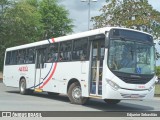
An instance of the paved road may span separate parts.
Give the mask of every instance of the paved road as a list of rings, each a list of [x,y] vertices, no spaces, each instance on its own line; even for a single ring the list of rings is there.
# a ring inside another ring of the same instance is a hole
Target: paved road
[[[78,105],[70,104],[68,97],[64,95],[60,95],[55,97],[51,97],[49,96],[45,93],[35,93],[32,95],[20,95],[18,89],[16,88],[7,87],[2,83],[0,83],[0,111],[160,111],[160,99],[158,98],[154,98],[153,100],[139,101],[123,101],[120,103],[116,105],[109,105],[104,102],[102,101],[104,100],[90,99],[89,102],[86,104],[88,105]]]

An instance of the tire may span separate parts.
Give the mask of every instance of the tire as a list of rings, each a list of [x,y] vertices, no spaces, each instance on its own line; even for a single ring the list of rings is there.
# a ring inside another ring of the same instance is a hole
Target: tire
[[[104,99],[104,101],[108,104],[118,104],[120,101],[121,100],[113,99]]]
[[[77,82],[72,83],[69,87],[68,91],[68,95],[69,99],[72,104],[77,104],[81,105],[86,103],[88,99],[89,98],[83,97],[81,96],[81,92],[82,93],[80,84]]]
[[[34,90],[30,89],[27,89],[27,94],[33,94]]]
[[[49,92],[47,92],[49,96],[52,96],[50,97],[55,96],[59,95],[59,93]]]
[[[23,77],[20,81],[19,86],[20,94],[25,95],[29,92],[28,91],[26,88],[26,81]]]

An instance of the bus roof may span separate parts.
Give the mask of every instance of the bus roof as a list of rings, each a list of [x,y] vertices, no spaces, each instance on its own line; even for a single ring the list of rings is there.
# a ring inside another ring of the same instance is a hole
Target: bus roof
[[[109,31],[114,28],[129,30],[130,30],[143,33],[150,35],[151,34],[149,34],[145,32],[140,31],[132,29],[125,28],[121,27],[103,27],[105,28],[101,28],[88,31],[74,34],[70,35],[68,35],[60,37],[54,38],[55,41],[58,42],[69,40],[80,38],[94,35],[105,33],[105,31]],[[49,41],[52,39],[47,39],[49,40],[44,40],[32,43],[22,45],[8,48],[7,47],[6,51],[10,51],[19,49],[28,48],[34,47],[42,45],[49,44]]]

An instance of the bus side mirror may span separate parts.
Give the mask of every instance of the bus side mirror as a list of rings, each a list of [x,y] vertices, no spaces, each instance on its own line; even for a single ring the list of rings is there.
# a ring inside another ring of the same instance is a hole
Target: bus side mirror
[[[155,80],[156,85],[159,81],[158,76],[156,76],[155,79]]]
[[[105,32],[105,48],[108,48],[109,46],[109,33],[107,32]]]

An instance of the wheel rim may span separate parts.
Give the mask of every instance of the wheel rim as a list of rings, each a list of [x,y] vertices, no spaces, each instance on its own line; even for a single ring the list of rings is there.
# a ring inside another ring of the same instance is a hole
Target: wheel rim
[[[75,100],[79,100],[81,97],[81,88],[78,86],[76,87],[72,90],[72,96]]]
[[[25,82],[23,82],[25,81],[21,82],[20,91],[23,92],[24,92],[25,88]]]

